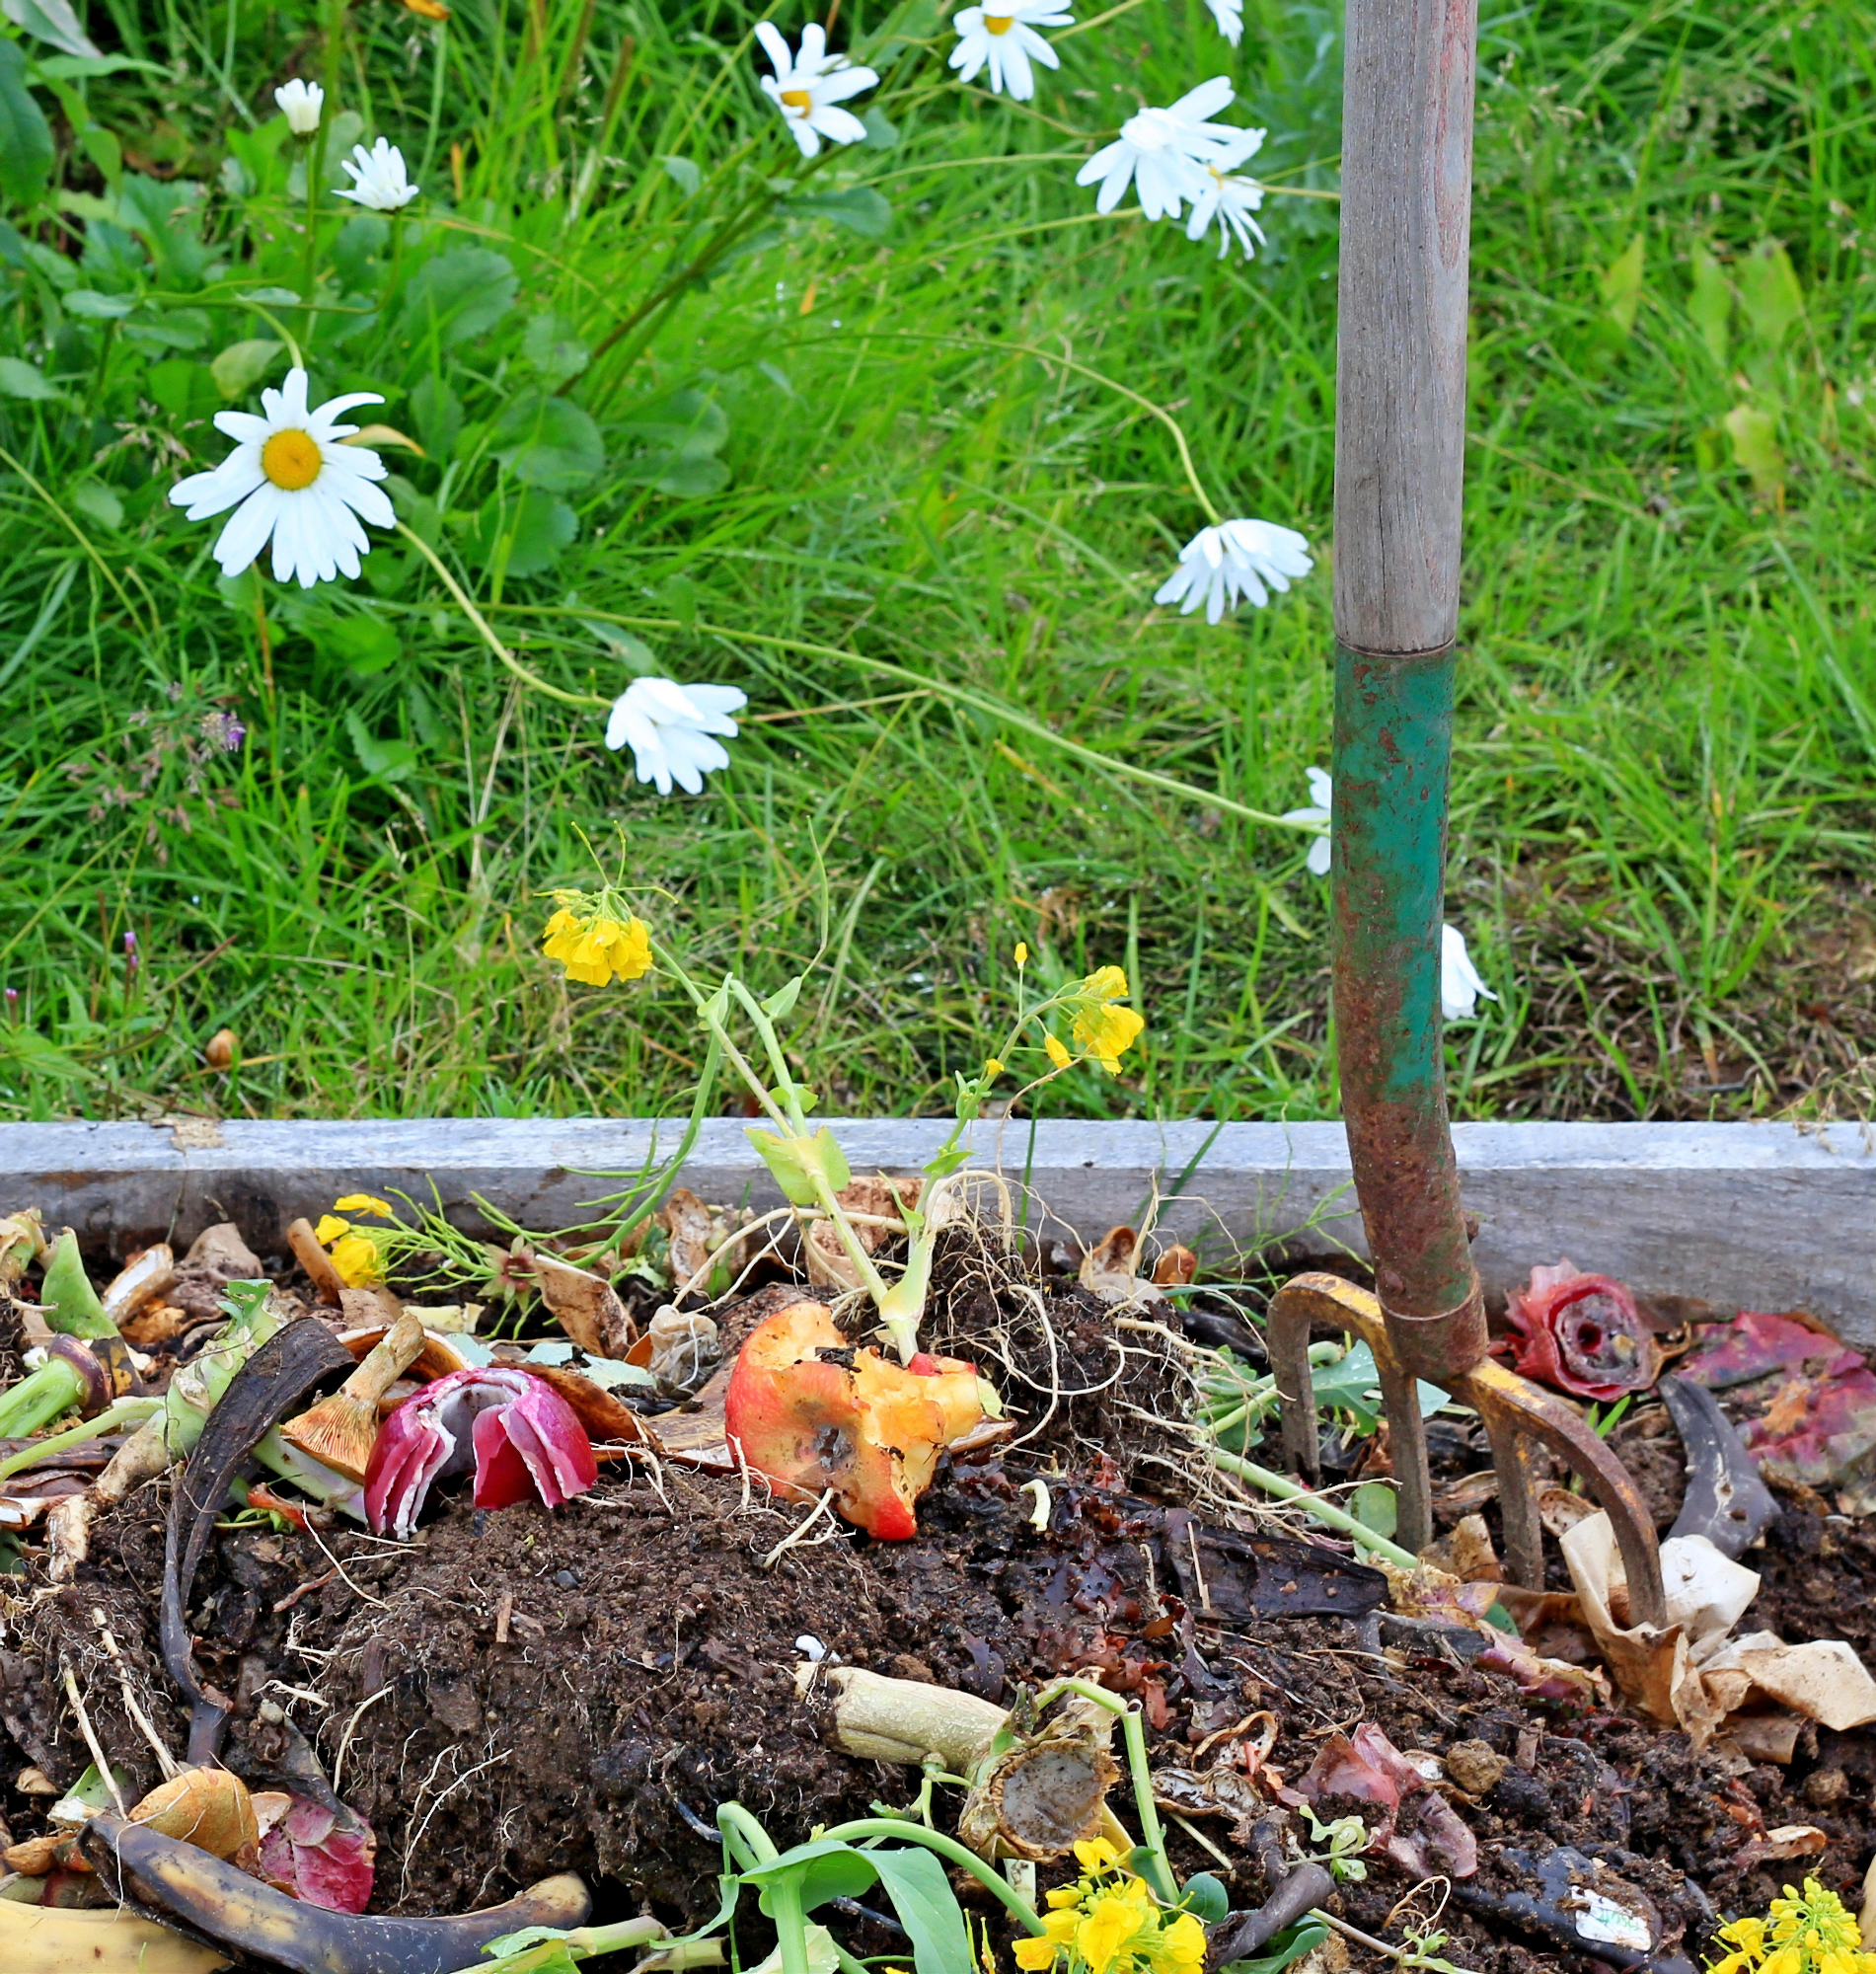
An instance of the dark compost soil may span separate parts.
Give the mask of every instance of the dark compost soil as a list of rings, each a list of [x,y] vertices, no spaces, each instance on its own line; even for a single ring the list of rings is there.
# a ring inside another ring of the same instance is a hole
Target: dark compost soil
[[[574,1868],[595,1885],[601,1917],[650,1906],[674,1922],[708,1917],[721,1860],[712,1822],[718,1802],[737,1798],[783,1843],[916,1793],[916,1774],[850,1759],[826,1743],[822,1710],[794,1694],[803,1634],[841,1662],[1009,1701],[1019,1686],[1079,1668],[1141,1700],[1157,1764],[1202,1768],[1263,1708],[1281,1723],[1269,1763],[1294,1779],[1334,1731],[1374,1720],[1402,1751],[1483,1741],[1506,1765],[1484,1794],[1450,1796],[1480,1842],[1480,1868],[1445,1910],[1449,1957],[1483,1974],[1601,1966],[1518,1928],[1494,1907],[1559,1843],[1574,1846],[1654,1901],[1670,1952],[1698,1961],[1718,1916],[1758,1909],[1802,1870],[1855,1898],[1875,1844],[1876,1738],[1805,1728],[1789,1771],[1692,1751],[1686,1737],[1616,1714],[1558,1711],[1437,1643],[1387,1643],[1341,1616],[1208,1618],[1183,1599],[1163,1503],[1225,1520],[1176,1437],[1151,1423],[1170,1410],[1177,1364],[1150,1321],[1131,1330],[1093,1298],[1062,1286],[1013,1300],[1000,1283],[959,1281],[943,1306],[958,1336],[997,1334],[985,1366],[1041,1427],[974,1465],[942,1469],[911,1542],[878,1544],[845,1527],[770,1556],[803,1518],[729,1480],[676,1468],[611,1468],[594,1493],[562,1509],[480,1513],[456,1490],[407,1546],[376,1541],[345,1524],[314,1533],[223,1532],[198,1575],[189,1620],[202,1678],[238,1703],[226,1762],[270,1767],[282,1714],[300,1728],[380,1840],[376,1910],[438,1914],[488,1904],[552,1871]],[[95,1731],[140,1791],[158,1776],[98,1637],[101,1612],[145,1708],[180,1754],[188,1712],[163,1672],[155,1636],[167,1489],[157,1485],[99,1523],[77,1583],[46,1587],[37,1563],[7,1610],[0,1696],[11,1779],[28,1762],[67,1785],[89,1761],[63,1694],[62,1665],[77,1668]],[[1752,1624],[1876,1650],[1876,1535],[1812,1498],[1791,1500],[1751,1561],[1766,1578]],[[1234,1904],[1261,1902],[1245,1819],[1227,1813],[1168,1827],[1181,1870],[1226,1868],[1187,1833],[1197,1827],[1232,1864]],[[1379,1934],[1413,1886],[1388,1862],[1371,1859],[1367,1881],[1340,1888],[1340,1916]],[[1831,1846],[1801,1865],[1756,1862],[1756,1839],[1791,1822],[1818,1825]],[[14,1835],[35,1831],[44,1798],[0,1798]],[[1461,1439],[1443,1453],[1448,1480],[1481,1464]],[[854,1952],[889,1952],[895,1941],[855,1921]],[[1046,1476],[1050,1525],[1038,1531],[1028,1480]]]

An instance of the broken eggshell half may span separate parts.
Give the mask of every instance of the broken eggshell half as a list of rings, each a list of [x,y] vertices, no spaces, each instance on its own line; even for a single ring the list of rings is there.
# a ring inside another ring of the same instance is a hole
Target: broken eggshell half
[[[478,1508],[499,1508],[536,1498],[552,1508],[594,1485],[598,1472],[588,1435],[570,1406],[546,1383],[528,1373],[502,1366],[453,1372],[425,1386],[391,1413],[378,1433],[365,1482],[366,1515],[374,1532],[410,1536],[433,1480],[475,1469],[474,1502]]]
[[[903,1367],[843,1338],[826,1306],[804,1300],[769,1318],[742,1343],[724,1399],[726,1436],[748,1466],[788,1498],[811,1498],[831,1489],[845,1518],[877,1537],[901,1541],[917,1534],[915,1504],[934,1479],[938,1454],[981,1422],[984,1413],[974,1366],[919,1352]]]

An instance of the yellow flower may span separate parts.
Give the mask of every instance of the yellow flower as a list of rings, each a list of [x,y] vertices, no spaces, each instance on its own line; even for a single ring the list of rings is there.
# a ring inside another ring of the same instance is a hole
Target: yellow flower
[[[1720,1930],[1719,1937],[1750,1955],[1757,1955],[1763,1948],[1766,1921],[1756,1917],[1746,1917],[1732,1923]]]
[[[1085,1875],[1090,1876],[1120,1869],[1123,1861],[1121,1856],[1109,1840],[1101,1837],[1089,1841],[1078,1842],[1073,1845],[1073,1853]]]
[[[1016,1966],[1027,1974],[1038,1974],[1054,1965],[1058,1952],[1057,1942],[1046,1936],[1031,1936],[1018,1939],[1013,1948]]]
[[[388,1219],[393,1217],[394,1209],[386,1202],[373,1196],[356,1192],[340,1198],[336,1202],[336,1212],[363,1212]]]
[[[348,1231],[349,1223],[331,1214],[323,1215],[315,1230],[315,1239],[324,1246]]]
[[[331,1248],[331,1258],[335,1269],[345,1286],[356,1287],[374,1284],[382,1280],[382,1261],[377,1246],[367,1236],[348,1232]]]
[[[1152,1927],[1153,1917],[1122,1889],[1104,1892],[1096,1898],[1078,1927],[1075,1937],[1077,1952],[1091,1974],[1109,1974],[1144,1926]]]
[[[1014,949],[1014,963],[1019,970],[1026,965],[1029,954],[1029,949],[1025,943],[1018,942]]]
[[[1200,1974],[1206,1957],[1207,1941],[1203,1926],[1192,1913],[1181,1913],[1161,1931],[1158,1943],[1148,1951],[1152,1964],[1163,1974]]]
[[[623,980],[638,979],[651,967],[648,927],[634,914],[623,921],[600,909],[583,919],[564,907],[556,911],[544,929],[545,955],[563,964],[566,978],[597,986],[607,985],[615,975]]]
[[[1074,998],[1071,1033],[1086,1053],[1110,1074],[1118,1074],[1120,1056],[1139,1036],[1145,1028],[1144,1019],[1132,1010],[1115,1005],[1130,993],[1125,973],[1119,966],[1107,965],[1087,977]]]
[[[1802,1974],[1804,1957],[1800,1948],[1794,1944],[1786,1944],[1774,1950],[1762,1963],[1761,1974]]]
[[[992,1078],[1000,1076],[1004,1073],[1005,1065],[1000,1059],[993,1057],[987,1059],[984,1072],[984,1076]]]
[[[1044,1039],[1045,1050],[1051,1062],[1059,1069],[1065,1069],[1071,1065],[1073,1058],[1064,1044],[1051,1032],[1045,1032]]]
[[[1079,1906],[1082,1895],[1082,1888],[1078,1885],[1056,1887],[1045,1894],[1046,1903],[1052,1909],[1060,1910]]]

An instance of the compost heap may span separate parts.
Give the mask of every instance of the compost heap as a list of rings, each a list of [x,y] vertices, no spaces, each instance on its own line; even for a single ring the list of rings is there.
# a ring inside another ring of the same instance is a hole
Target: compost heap
[[[1136,1276],[1132,1237],[1085,1256],[1033,1242],[1021,1256],[968,1229],[940,1245],[920,1374],[971,1366],[1004,1413],[950,1429],[903,1540],[858,1531],[868,1510],[822,1473],[779,1496],[727,1455],[723,1398],[744,1343],[807,1298],[785,1279],[702,1313],[634,1278],[626,1297],[540,1250],[539,1347],[474,1338],[459,1308],[418,1313],[419,1354],[398,1363],[398,1298],[286,1265],[268,1295],[275,1343],[300,1337],[330,1392],[358,1363],[370,1432],[412,1407],[370,1483],[414,1533],[386,1537],[243,1458],[236,1494],[190,1505],[167,1462],[113,1502],[96,1490],[127,1430],[35,1461],[29,1434],[0,1507],[20,1546],[0,1653],[7,1900],[106,1903],[74,1821],[109,1802],[89,1743],[107,1756],[127,1808],[211,1746],[272,1822],[234,1861],[314,1905],[388,1914],[470,1914],[566,1870],[584,1878],[601,1918],[650,1910],[680,1929],[715,1908],[718,1803],[740,1801],[780,1843],[919,1793],[919,1772],[845,1751],[841,1708],[857,1671],[1004,1707],[1073,1672],[1138,1705],[1175,1868],[1225,1878],[1235,1909],[1262,1903],[1276,1857],[1324,1856],[1329,1825],[1352,1864],[1323,1910],[1397,1948],[1439,1922],[1448,1959],[1485,1974],[1532,1965],[1691,1970],[1719,1925],[1811,1874],[1856,1903],[1871,1850],[1876,1742],[1853,1714],[1876,1626],[1876,1554],[1858,1478],[1876,1439],[1876,1384],[1859,1354],[1792,1319],[1654,1312],[1646,1348],[1615,1352],[1630,1401],[1613,1432],[1665,1533],[1682,1512],[1687,1459],[1654,1383],[1683,1351],[1745,1422],[1777,1497],[1737,1570],[1760,1579],[1716,1641],[1711,1611],[1668,1647],[1626,1630],[1620,1586],[1550,1554],[1544,1595],[1499,1585],[1491,1465],[1476,1419],[1432,1419],[1440,1544],[1418,1572],[1376,1571],[1355,1549],[1218,1471],[1196,1426],[1219,1385],[1255,1383],[1258,1296],[1174,1289],[1191,1262]],[[148,1393],[228,1344],[229,1283],[267,1275],[233,1228],[219,1228],[180,1263],[93,1269]],[[35,1233],[0,1304],[0,1366],[17,1386],[46,1329],[48,1238]],[[1388,1434],[1358,1407],[1322,1438],[1327,1483],[1386,1476]],[[1514,1304],[1513,1347],[1552,1325],[1555,1388],[1582,1390],[1583,1297],[1573,1323]],[[1823,1637],[1862,1679],[1794,1685],[1774,1652]],[[537,1384],[581,1424],[596,1480],[555,1454],[556,1411],[522,1417]],[[417,1473],[437,1420],[476,1440],[478,1474]],[[855,1405],[867,1355],[853,1332],[808,1354]],[[835,1923],[852,1954],[891,1954],[904,1943],[880,1916],[857,1906]],[[1560,1484],[1544,1494],[1545,1525],[1582,1541],[1586,1503]],[[1316,1966],[1385,1963],[1341,1933],[1313,1954]],[[1000,1910],[954,1873],[1000,1955],[1012,1937]],[[1042,1888],[1074,1876],[1065,1843],[1040,1849]],[[1794,1431],[1824,1406],[1836,1436],[1793,1448]],[[161,1618],[167,1578],[181,1605],[167,1657]],[[172,1521],[200,1556],[182,1582]],[[938,1827],[955,1828],[957,1791],[938,1789]],[[1122,1769],[1109,1806],[1136,1828]],[[1711,1669],[1690,1689],[1688,1637]]]

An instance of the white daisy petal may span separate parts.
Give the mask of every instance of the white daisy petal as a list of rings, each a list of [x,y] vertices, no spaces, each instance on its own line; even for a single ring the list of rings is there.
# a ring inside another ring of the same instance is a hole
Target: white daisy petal
[[[803,29],[798,51],[791,53],[784,35],[771,23],[760,23],[755,33],[775,74],[757,78],[763,90],[777,106],[803,156],[817,157],[823,136],[842,145],[860,141],[865,133],[862,120],[836,108],[842,101],[876,85],[878,77],[872,69],[852,64],[845,56],[827,54],[823,28],[812,22]]]
[[[352,427],[337,423],[339,415],[357,406],[385,402],[377,393],[352,393],[309,410],[307,372],[295,365],[278,388],[262,391],[263,415],[222,413],[215,422],[238,446],[217,468],[185,479],[171,489],[170,499],[197,521],[242,503],[217,540],[215,556],[229,576],[251,566],[271,539],[271,566],[276,581],[297,580],[305,589],[341,573],[355,579],[371,543],[362,523],[385,528],[396,526],[396,512],[379,484],[389,473],[378,453],[338,442]]]
[[[637,678],[611,707],[605,735],[608,747],[632,745],[638,782],[654,784],[661,795],[668,795],[674,783],[692,795],[702,794],[706,775],[729,767],[730,755],[713,735],[735,736],[738,724],[729,716],[747,704],[746,694],[738,688],[709,684],[687,687],[665,678]]]
[[[1442,926],[1441,965],[1441,997],[1443,1017],[1449,1022],[1472,1019],[1479,999],[1497,1001],[1499,997],[1488,988],[1470,959],[1463,935],[1450,923]]]

